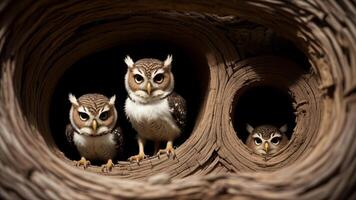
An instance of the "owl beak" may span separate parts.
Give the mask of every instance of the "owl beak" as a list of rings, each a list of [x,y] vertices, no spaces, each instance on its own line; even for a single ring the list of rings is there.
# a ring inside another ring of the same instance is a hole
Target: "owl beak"
[[[269,145],[266,141],[264,144],[264,149],[266,153],[268,153]]]
[[[97,124],[96,120],[93,120],[92,127],[95,132],[97,128]]]
[[[148,95],[152,94],[151,93],[151,88],[152,90],[151,85],[151,83],[148,82],[146,88]]]

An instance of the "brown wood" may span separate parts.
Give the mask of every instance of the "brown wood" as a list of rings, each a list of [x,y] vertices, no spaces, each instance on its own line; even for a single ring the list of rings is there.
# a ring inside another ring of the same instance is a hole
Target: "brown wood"
[[[356,152],[355,138],[356,134],[356,4],[352,1],[315,0],[305,1],[259,0],[243,1],[158,1],[59,1],[29,0],[15,1],[3,0],[0,4],[0,59],[1,63],[0,96],[0,198],[5,199],[109,199],[124,198],[147,199],[222,199],[235,196],[244,199],[335,199],[356,198],[355,190]],[[180,45],[199,56],[207,65],[198,68],[209,72],[208,87],[191,136],[177,150],[177,159],[150,157],[139,164],[120,161],[110,174],[101,173],[100,167],[93,166],[84,171],[73,166],[73,161],[65,157],[54,141],[48,122],[50,103],[56,85],[63,74],[73,63],[92,53],[147,37],[170,41]],[[237,136],[233,124],[232,113],[241,94],[255,85],[269,85],[288,91],[293,98],[296,115],[296,126],[290,142],[283,150],[269,160],[265,160],[251,152]],[[274,32],[289,39],[307,56],[311,69],[306,73],[301,65],[263,49],[270,49]]]

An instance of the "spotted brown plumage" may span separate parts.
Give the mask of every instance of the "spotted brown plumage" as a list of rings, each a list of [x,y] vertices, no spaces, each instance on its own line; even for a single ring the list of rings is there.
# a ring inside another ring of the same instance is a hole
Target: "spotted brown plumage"
[[[113,166],[112,159],[116,158],[117,155],[120,154],[123,141],[121,130],[117,122],[117,112],[115,106],[115,102],[116,98],[114,94],[110,99],[101,94],[93,93],[83,95],[77,99],[74,95],[69,94],[69,100],[72,104],[69,115],[70,123],[66,128],[65,134],[69,143],[75,146],[82,158],[77,163],[78,166],[83,164],[84,168],[91,162],[87,160],[107,161],[107,164],[103,166],[103,169],[111,170]]]
[[[187,114],[187,110],[186,103],[185,99],[181,97],[181,96],[174,92],[172,94],[168,96],[168,100],[170,111],[176,123],[182,131],[185,127],[186,126]]]
[[[173,146],[173,142],[182,132],[186,123],[186,104],[184,98],[173,92],[174,88],[174,77],[171,71],[172,56],[169,55],[164,61],[151,58],[144,58],[134,62],[128,55],[125,59],[128,69],[125,78],[125,86],[128,93],[128,97],[125,103],[125,112],[133,127],[138,134],[138,139],[139,153],[129,159],[139,161],[147,157],[144,153],[145,140],[152,140],[155,144],[155,150],[158,154],[165,153],[169,156],[172,155],[175,157],[175,152]],[[161,142],[166,142],[166,148],[161,150],[157,150]]]
[[[134,66],[139,69],[143,71],[141,72],[144,72],[148,78],[151,78],[152,74],[152,72],[156,71],[158,69],[162,68],[163,64],[163,62],[157,59],[147,58],[143,58],[145,59],[141,59],[136,62],[135,62]]]
[[[108,104],[109,100],[107,97],[101,94],[96,93],[93,93],[89,94],[85,94],[78,98],[78,100],[82,106],[83,106],[87,109],[93,114],[98,114],[98,113],[104,106]]]
[[[108,134],[112,134],[113,136],[113,141],[115,141],[115,147],[117,151],[117,155],[114,155],[116,156],[112,158],[114,159],[123,152],[123,147],[124,143],[123,134],[120,127],[118,126],[114,128],[114,129],[107,133]],[[75,147],[74,138],[75,131],[72,125],[71,124],[67,124],[65,132],[68,143],[74,147]]]
[[[264,156],[269,156],[273,155],[279,151],[286,145],[288,144],[289,140],[285,134],[287,130],[287,125],[284,125],[279,128],[269,124],[260,125],[255,128],[248,124],[247,125],[247,131],[250,133],[247,139],[246,144],[254,153]]]
[[[280,132],[278,128],[274,126],[267,124],[261,126],[257,126],[254,130],[255,133],[261,133],[261,134],[264,139],[268,139],[273,132]]]

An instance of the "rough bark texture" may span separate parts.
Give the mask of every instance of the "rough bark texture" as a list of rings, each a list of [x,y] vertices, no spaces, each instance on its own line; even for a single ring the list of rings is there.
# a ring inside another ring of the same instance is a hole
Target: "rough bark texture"
[[[303,1],[262,0],[240,1],[127,1],[59,1],[29,0],[16,1],[4,0],[0,3],[0,61],[1,65],[0,116],[0,198],[5,199],[105,199],[124,198],[147,199],[190,199],[238,197],[249,199],[336,199],[355,198],[356,166],[356,147],[355,143],[356,129],[356,3],[352,1],[315,0]],[[199,55],[208,64],[200,69],[209,71],[207,91],[191,136],[177,150],[177,159],[172,159],[152,157],[138,164],[125,162],[120,162],[109,175],[101,173],[99,168],[94,166],[84,171],[73,166],[73,162],[64,156],[53,141],[48,121],[50,103],[56,84],[66,69],[83,57],[95,52],[145,37],[174,41]],[[241,93],[255,85],[271,85],[287,91],[293,98],[296,117],[296,123],[290,143],[277,155],[267,160],[253,154],[236,135],[232,122],[232,111]],[[295,63],[285,58],[264,55],[256,46],[265,46],[271,29],[290,40],[303,51],[310,63],[311,69],[306,73]],[[261,26],[240,28],[245,20],[263,25],[266,29]]]

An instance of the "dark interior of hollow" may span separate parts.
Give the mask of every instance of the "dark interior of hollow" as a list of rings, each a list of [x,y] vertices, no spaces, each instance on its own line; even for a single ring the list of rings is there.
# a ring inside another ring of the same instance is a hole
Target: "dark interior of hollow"
[[[286,90],[281,89],[269,86],[265,86],[257,86],[246,89],[235,101],[235,106],[233,114],[233,125],[236,132],[239,138],[245,143],[249,134],[246,129],[246,124],[248,123],[254,127],[265,124],[269,124],[273,125],[277,127],[281,127],[282,125],[287,124],[288,130],[286,134],[288,138],[291,138],[294,128],[296,124],[296,117],[294,113],[293,102],[290,96]]]
[[[173,71],[175,78],[175,91],[182,95],[187,101],[188,111],[188,123],[185,132],[175,142],[175,146],[182,144],[189,136],[193,129],[207,90],[209,79],[209,72],[205,57],[197,47],[185,41],[179,41],[169,40],[168,36],[148,40],[149,34],[139,39],[131,40],[118,44],[114,47],[94,53],[79,60],[62,75],[56,87],[51,102],[49,121],[52,135],[59,149],[70,159],[78,159],[79,156],[75,148],[71,147],[66,140],[64,132],[66,124],[69,123],[69,114],[70,104],[68,100],[68,93],[73,93],[78,97],[86,93],[98,92],[108,96],[116,94],[117,98],[116,103],[119,117],[118,122],[123,130],[125,141],[124,151],[118,160],[125,160],[139,151],[136,142],[136,133],[126,119],[123,108],[127,94],[124,85],[124,77],[127,68],[123,60],[126,55],[130,55],[135,60],[145,57],[152,57],[164,60],[168,54],[173,54]],[[292,104],[288,94],[272,88],[251,88],[238,99],[233,119],[234,127],[241,139],[245,141],[248,135],[245,128],[247,122],[256,125],[268,119],[274,124],[288,123],[288,136],[292,135],[292,130],[295,125]],[[250,52],[245,52],[246,57],[252,57],[260,55],[275,55],[288,58],[296,62],[306,71],[310,68],[307,57],[295,47],[293,43],[277,34],[274,34],[269,41],[269,45],[265,46],[250,48],[235,46],[236,50],[254,49]],[[276,98],[266,101],[261,101],[265,106],[261,106],[255,97],[265,97],[272,93],[275,93]],[[150,156],[153,152],[153,144],[148,142],[145,149]],[[272,117],[268,115],[272,110],[276,111]]]
[[[209,78],[209,70],[204,55],[200,55],[192,49],[187,49],[176,44],[162,41],[151,40],[142,40],[135,43],[124,44],[92,54],[86,57],[81,59],[69,68],[63,75],[57,85],[51,102],[50,113],[50,126],[53,137],[59,149],[70,159],[78,159],[79,155],[75,148],[69,145],[64,134],[65,130],[65,126],[69,123],[69,110],[71,105],[68,99],[68,93],[72,93],[78,97],[87,93],[101,93],[109,97],[116,94],[116,106],[118,113],[118,122],[123,131],[125,144],[123,154],[118,157],[119,160],[125,160],[129,157],[138,153],[138,146],[136,142],[136,133],[132,128],[125,115],[124,110],[124,102],[127,97],[127,93],[124,84],[124,77],[127,67],[123,60],[129,54],[134,61],[146,57],[157,58],[163,60],[167,57],[167,54],[173,54],[173,60],[172,69],[175,79],[175,91],[186,99],[188,110],[188,122],[185,130],[179,138],[174,142],[176,147],[184,142],[189,136],[195,125],[196,119],[205,96]],[[151,156],[153,152],[153,143],[148,141],[144,152]]]

